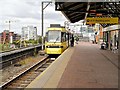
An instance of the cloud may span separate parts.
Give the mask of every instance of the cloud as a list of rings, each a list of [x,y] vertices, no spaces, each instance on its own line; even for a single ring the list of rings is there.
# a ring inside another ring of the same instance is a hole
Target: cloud
[[[0,3],[0,7],[1,5],[2,9],[0,9],[0,13],[1,11],[0,15],[5,16],[15,17],[22,18],[27,18],[25,17],[30,18],[41,19],[37,16],[40,15],[40,11],[39,8],[31,5],[27,4],[27,2],[26,2],[22,0],[23,1],[19,0],[6,0],[1,2]]]
[[[39,30],[38,31],[40,32],[38,32],[40,35],[41,27],[41,0],[0,0],[0,6],[3,8],[0,8],[0,23],[3,23],[1,24],[0,25],[0,32],[4,30],[4,29],[8,29],[8,23],[6,23],[4,22],[9,20],[13,21],[17,21],[18,22],[11,23],[11,27],[12,31],[14,31],[18,33],[21,33],[21,30],[22,26],[33,25],[33,26],[37,26]],[[44,11],[44,29],[47,29],[45,28],[50,26],[48,25],[52,22],[53,23],[57,23],[64,24],[64,21],[67,19],[61,14],[63,13],[57,12],[56,12],[54,8],[56,7],[52,4],[53,5],[49,5]],[[45,3],[44,6],[46,5]]]
[[[41,1],[37,0],[38,1],[32,1],[30,0],[25,2],[31,6],[40,6],[41,5]]]

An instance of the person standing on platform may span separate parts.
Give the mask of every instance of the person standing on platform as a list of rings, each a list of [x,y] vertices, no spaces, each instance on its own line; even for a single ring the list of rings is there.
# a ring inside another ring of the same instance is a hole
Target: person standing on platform
[[[74,45],[74,38],[72,34],[71,41],[71,47],[75,46]]]
[[[112,39],[110,42],[110,49],[111,51],[113,47],[112,43]]]
[[[119,47],[119,41],[117,39],[117,50]]]

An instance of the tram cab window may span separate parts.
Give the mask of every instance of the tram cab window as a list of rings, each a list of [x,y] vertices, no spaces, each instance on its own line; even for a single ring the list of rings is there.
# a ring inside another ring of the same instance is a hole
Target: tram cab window
[[[66,33],[64,32],[62,32],[61,37],[62,40],[60,41],[65,42],[66,40]]]
[[[48,31],[48,42],[61,42],[61,33],[58,29],[58,31],[54,31],[50,30],[52,31]]]

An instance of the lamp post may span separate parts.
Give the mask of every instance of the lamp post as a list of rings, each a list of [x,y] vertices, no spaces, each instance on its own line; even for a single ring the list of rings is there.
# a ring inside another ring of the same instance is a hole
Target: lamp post
[[[42,4],[41,6],[42,10],[41,9],[42,13],[41,12],[42,21],[41,19],[42,23],[41,22],[42,26],[41,24],[42,28],[42,51],[44,49],[43,46],[44,42],[44,38],[43,34],[44,30],[44,23],[43,18],[44,20],[44,14],[43,16],[45,8],[51,3],[53,2],[47,1],[42,1],[41,5]],[[48,3],[47,4],[44,8],[44,3]]]
[[[41,14],[42,18],[42,26],[41,24],[42,28],[42,51],[43,49],[43,27],[44,29],[43,24],[43,1],[41,7],[42,5],[42,16]]]
[[[9,20],[8,21],[4,21],[9,24],[9,27],[8,29],[10,32],[11,28],[11,22],[19,22],[15,20],[16,21]]]
[[[7,24],[8,22],[9,26],[8,30],[10,31],[11,27],[10,25],[12,21],[8,20],[10,21],[6,21]]]

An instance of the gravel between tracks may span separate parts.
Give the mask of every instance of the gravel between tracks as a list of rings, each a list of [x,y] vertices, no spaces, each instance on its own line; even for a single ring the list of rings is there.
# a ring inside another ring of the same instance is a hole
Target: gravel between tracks
[[[18,63],[22,65],[20,66],[14,66],[15,64],[12,65],[5,68],[1,70],[1,73],[0,78],[2,79],[1,82],[2,80],[1,85],[6,82],[8,81],[13,77],[14,77],[19,74],[25,70],[39,61],[46,56],[41,56],[39,55],[35,57],[30,57],[20,61],[21,62],[17,62],[18,65]]]

